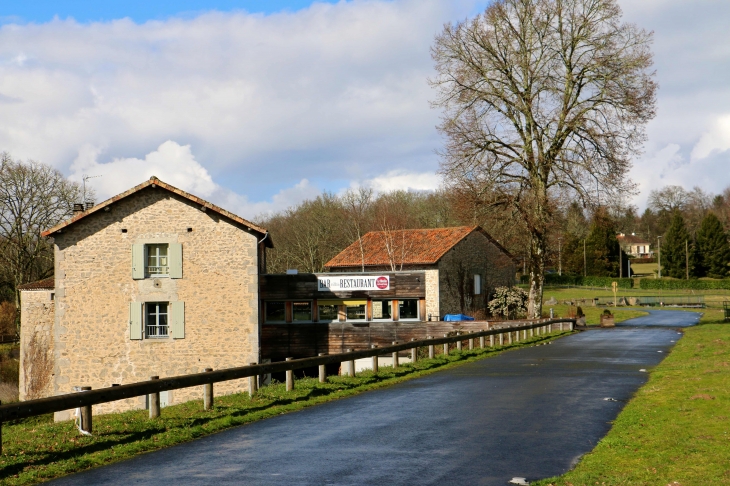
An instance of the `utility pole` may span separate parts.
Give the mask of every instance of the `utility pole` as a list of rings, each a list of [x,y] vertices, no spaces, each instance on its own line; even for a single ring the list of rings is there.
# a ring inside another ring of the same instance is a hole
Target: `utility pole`
[[[562,273],[562,269],[561,250],[561,242],[562,238],[560,237],[558,238],[559,248],[559,274],[561,277]]]
[[[661,235],[657,236],[658,246],[658,278],[661,279],[661,246],[660,242],[662,237]]]
[[[623,268],[622,263],[622,250],[620,244],[619,245],[619,278],[623,278],[622,273]]]

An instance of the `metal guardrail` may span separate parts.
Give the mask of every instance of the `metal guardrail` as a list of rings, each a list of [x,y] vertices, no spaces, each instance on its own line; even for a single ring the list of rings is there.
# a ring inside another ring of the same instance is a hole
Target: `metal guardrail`
[[[350,362],[359,359],[425,347],[461,342],[472,339],[534,329],[546,328],[544,332],[552,332],[553,324],[570,323],[570,331],[574,328],[576,319],[541,319],[525,325],[513,325],[497,327],[489,330],[467,333],[453,336],[412,341],[383,347],[330,355],[296,359],[290,359],[280,362],[257,364],[214,371],[178,376],[92,390],[88,387],[80,393],[73,393],[9,404],[0,405],[0,440],[2,422],[78,408],[82,408],[82,423],[89,424],[83,430],[91,431],[91,406],[98,404],[142,396],[158,394],[159,392],[203,385],[207,385],[204,394],[204,400],[208,409],[212,404],[212,383],[221,382],[273,373],[290,372],[294,370],[336,363]],[[83,416],[84,407],[87,415],[85,421]],[[3,446],[0,442],[0,453]]]

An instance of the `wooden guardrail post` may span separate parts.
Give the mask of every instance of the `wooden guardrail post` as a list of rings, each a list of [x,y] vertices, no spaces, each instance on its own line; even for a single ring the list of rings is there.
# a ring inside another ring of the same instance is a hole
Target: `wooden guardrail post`
[[[429,359],[433,359],[435,355],[435,348],[433,344],[428,345]],[[433,340],[433,336],[427,336],[427,339],[431,340],[432,338]]]
[[[319,382],[321,383],[325,383],[326,381],[326,365],[322,364],[320,365],[319,366]],[[318,356],[323,356],[326,354],[324,353],[318,353]]]
[[[286,391],[292,391],[294,388],[294,383],[293,370],[290,369],[285,371],[286,377]],[[284,361],[290,361],[294,358],[289,357],[284,359],[286,360]]]
[[[418,347],[414,347],[411,351],[411,360],[414,365],[417,362],[418,358]],[[411,341],[416,341],[416,339],[415,338],[411,338]]]
[[[525,328],[523,331],[523,340],[526,340],[527,338],[527,331]]]
[[[353,360],[348,360],[347,372],[349,377],[355,377],[355,361]],[[346,349],[346,353],[352,353],[353,349]]]
[[[457,350],[460,351],[462,350],[462,341],[460,340],[456,343],[457,346]],[[459,331],[457,331],[457,337],[461,336],[461,332]]]
[[[81,415],[81,429],[86,432],[91,433],[93,428],[92,419],[92,405],[88,405],[80,407]],[[93,388],[89,386],[82,386],[80,391],[89,391]]]
[[[444,343],[443,345],[444,355],[448,355],[449,353],[449,345],[448,343]],[[448,338],[448,334],[444,334],[445,339],[447,336]]]
[[[485,347],[485,336],[480,336],[480,348],[484,349]],[[483,329],[479,331],[482,332],[485,330]]]
[[[569,326],[569,330],[572,331],[574,331],[574,327],[575,321],[571,321]]]
[[[204,410],[211,410],[213,407],[214,398],[213,397],[213,383],[205,383],[204,386]],[[208,373],[214,370],[211,368],[205,368],[204,371]]]
[[[507,334],[507,340],[508,344],[512,345],[512,332],[510,329]]]
[[[253,375],[248,378],[248,382],[250,399],[254,399],[253,398],[256,394],[258,390],[258,375]],[[249,364],[252,366],[257,364],[258,363],[253,362]]]
[[[489,336],[490,342],[490,347],[494,347],[495,343],[495,338],[494,334],[493,334]]]
[[[470,338],[469,340],[468,338],[468,348],[469,350],[473,350],[474,348],[474,338]]]
[[[149,409],[149,418],[152,419],[160,417],[160,392],[155,392],[148,395]],[[159,380],[159,376],[151,376],[149,380]]]
[[[372,365],[373,371],[374,373],[378,373],[379,369],[379,361],[378,356],[379,355],[375,354],[372,357]],[[372,344],[370,349],[374,349],[378,348],[378,344]]]
[[[563,329],[563,322],[560,322],[559,325],[559,331],[561,331],[562,333]]]
[[[392,353],[393,367],[394,369],[399,367],[399,365],[398,352],[394,352]],[[392,344],[393,345],[397,345],[398,343],[397,341],[393,341]]]
[[[499,336],[499,345],[502,346],[504,345],[504,333],[500,333]]]

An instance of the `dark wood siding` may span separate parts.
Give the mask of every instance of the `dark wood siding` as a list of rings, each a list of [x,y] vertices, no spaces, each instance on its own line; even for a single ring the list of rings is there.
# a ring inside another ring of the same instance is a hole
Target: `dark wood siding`
[[[390,290],[384,291],[321,292],[317,288],[317,274],[301,274],[295,275],[269,274],[260,276],[260,299],[265,300],[288,300],[339,299],[392,298],[406,297],[425,298],[425,273],[415,271],[413,272],[384,272],[378,275],[390,276]],[[331,279],[340,274],[320,274]],[[352,274],[344,274],[348,277],[352,277]]]

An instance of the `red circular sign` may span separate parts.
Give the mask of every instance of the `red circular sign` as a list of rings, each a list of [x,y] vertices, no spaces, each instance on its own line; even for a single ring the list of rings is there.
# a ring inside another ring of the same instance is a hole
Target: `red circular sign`
[[[389,285],[389,281],[388,278],[384,277],[379,277],[376,281],[376,286],[380,289],[387,289]]]

